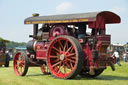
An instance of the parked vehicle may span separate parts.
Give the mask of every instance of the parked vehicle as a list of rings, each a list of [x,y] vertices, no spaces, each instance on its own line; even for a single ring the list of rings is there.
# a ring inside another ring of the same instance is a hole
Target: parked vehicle
[[[6,51],[6,43],[10,41],[7,40],[0,40],[0,68],[3,64],[5,67],[9,67],[10,56],[9,55]]]
[[[112,12],[107,11],[104,11],[100,12],[92,12],[88,13],[70,14],[59,15],[47,16],[39,16],[39,14],[33,14],[33,17],[28,17],[30,18],[25,19],[24,23],[27,24],[33,24],[33,35],[28,36],[34,38],[28,42],[27,47],[28,54],[27,54],[23,52],[17,52],[14,58],[14,70],[17,75],[21,76],[25,76],[30,66],[39,66],[44,74],[48,74],[51,73],[54,77],[64,79],[74,78],[77,74],[88,77],[95,77],[101,74],[107,67],[107,66],[111,66],[113,69],[113,62],[114,60],[110,57],[106,57],[107,47],[110,45],[111,41],[111,36],[106,34],[106,24],[120,23],[120,17],[114,13]],[[89,33],[87,33],[87,29],[89,29],[92,31]],[[41,28],[39,28],[39,24],[43,24]]]

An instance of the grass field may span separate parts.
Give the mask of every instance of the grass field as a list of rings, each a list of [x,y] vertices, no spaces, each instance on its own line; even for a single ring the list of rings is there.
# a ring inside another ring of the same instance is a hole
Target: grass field
[[[122,65],[123,66],[119,67],[116,65],[115,65],[116,67],[116,71],[112,71],[110,67],[107,68],[101,75],[97,77],[92,79],[93,78],[87,78],[79,77],[79,76],[73,79],[67,80],[57,79],[50,75],[43,75],[39,67],[38,68],[36,67],[30,67],[26,76],[24,77],[16,76],[16,75],[13,70],[12,63],[12,61],[9,68],[1,67],[0,68],[0,85],[128,85],[128,63],[121,63]]]

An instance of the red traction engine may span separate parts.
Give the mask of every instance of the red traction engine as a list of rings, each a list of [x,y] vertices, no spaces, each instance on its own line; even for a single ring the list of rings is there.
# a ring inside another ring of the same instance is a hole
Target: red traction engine
[[[70,14],[59,15],[47,16],[39,16],[39,14],[33,14],[33,16],[26,19],[25,20],[25,24],[33,24],[33,35],[28,36],[34,38],[28,42],[27,47],[27,51],[28,53],[21,52],[17,52],[14,58],[14,70],[17,75],[21,76],[25,76],[28,70],[29,66],[33,67],[35,66],[39,66],[44,74],[52,74],[54,77],[63,79],[67,79],[72,78],[79,74],[80,76],[91,77],[95,77],[99,75],[105,70],[107,66],[111,66],[113,71],[114,69],[115,71],[114,64],[114,59],[109,56],[107,56],[107,47],[110,45],[111,41],[111,37],[110,35],[106,35],[106,24],[119,23],[120,23],[120,17],[114,13],[109,11],[104,11],[100,12],[92,12],[88,13]]]

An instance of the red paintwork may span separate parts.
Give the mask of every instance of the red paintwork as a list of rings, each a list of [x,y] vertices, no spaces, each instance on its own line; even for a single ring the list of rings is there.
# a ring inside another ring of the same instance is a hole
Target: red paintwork
[[[83,50],[85,53],[86,54],[85,59],[88,59],[90,61],[88,63],[90,67],[92,65],[97,68],[105,68],[106,66],[107,60],[106,55],[106,51],[104,53],[100,52],[100,48],[102,48],[102,46],[105,46],[103,45],[108,46],[110,45],[110,35],[105,35],[103,36],[96,36],[97,41],[96,48],[96,49],[99,53],[99,54],[98,58],[99,57],[97,60],[92,63],[93,58],[92,57],[92,52],[93,50],[89,47],[88,43],[87,43],[82,46],[83,48]],[[104,61],[102,64],[104,63],[105,65],[100,66],[99,63],[100,65],[101,60],[105,60]],[[102,54],[104,55],[100,55],[100,54]],[[103,49],[105,50],[107,49]],[[106,61],[106,62],[105,63],[105,61]],[[95,63],[95,64],[94,65],[94,63]]]
[[[38,41],[35,45],[36,57],[36,59],[46,59],[46,55],[47,49],[49,45],[49,43],[39,42]]]
[[[43,74],[50,74],[50,72],[46,64],[44,64],[40,67]]]
[[[61,24],[56,24],[51,27],[49,38],[50,36],[49,41],[53,40],[55,36],[64,35],[69,35],[68,31],[67,30],[65,25]]]
[[[21,76],[23,74],[24,68],[24,57],[20,55],[22,54],[19,52],[15,55],[13,64],[14,70],[15,71],[17,75]],[[20,57],[19,58],[19,56],[20,56]]]
[[[49,68],[51,69],[52,75],[53,73],[56,77],[60,78],[64,78],[70,76],[71,74],[74,70],[77,64],[77,60],[76,55],[77,57],[76,49],[70,40],[69,40],[65,38],[61,38],[57,39],[57,40],[52,42],[52,44],[51,44],[49,49],[48,52],[48,58],[47,59]],[[69,64],[71,63],[72,64],[72,65],[71,70],[68,70],[68,72],[66,68],[67,64]],[[70,53],[68,50],[71,48],[66,46],[68,46],[68,43],[70,43],[72,47],[71,50],[72,48],[72,52]],[[65,55],[65,59],[63,60],[61,60],[59,56],[63,55],[61,54]],[[71,55],[73,52],[74,54],[73,50],[74,52],[75,50],[75,53],[73,57],[74,58],[76,58],[72,60],[71,56],[68,55]],[[61,47],[60,42],[62,44],[64,42],[65,42],[65,46],[63,47]],[[54,64],[58,63],[57,66],[59,63],[59,67],[58,67]],[[69,63],[69,60],[74,61],[74,64],[72,61],[72,63],[71,62]],[[56,56],[52,54],[53,52],[55,52],[53,53],[58,55]],[[59,61],[54,60],[55,58]],[[56,48],[55,45],[58,45]],[[55,49],[59,49],[59,50],[58,51]],[[58,48],[62,48],[60,49]],[[63,42],[62,41],[63,39]]]
[[[78,62],[77,53],[79,52],[83,53],[84,51],[84,55],[82,54],[80,54],[84,56],[83,62],[84,60],[84,65],[82,66],[82,70],[90,70],[91,67],[95,68],[93,69],[107,68],[105,67],[111,63],[108,63],[115,60],[107,57],[106,48],[110,45],[111,41],[111,37],[110,35],[106,35],[106,24],[115,23],[120,23],[120,17],[117,15],[111,12],[109,12],[105,11],[98,14],[97,14],[95,18],[94,17],[87,19],[88,20],[84,22],[72,23],[74,22],[68,23],[50,24],[46,23],[44,24],[48,24],[50,31],[48,30],[47,32],[49,31],[49,39],[46,39],[46,41],[42,39],[43,33],[47,31],[43,31],[43,29],[38,31],[38,24],[35,24],[34,26],[34,30],[33,43],[35,44],[30,43],[31,51],[32,49],[32,55],[31,53],[28,55],[31,61],[36,63],[32,63],[29,61],[30,62],[29,67],[30,65],[35,66],[48,65],[48,66],[50,70],[53,75],[59,78],[70,78],[70,75],[74,74],[74,72],[76,69]],[[84,40],[83,38],[79,39],[78,38],[78,42],[75,42],[76,40],[72,38],[65,37],[61,37],[62,36],[60,35],[65,35],[72,36],[76,38],[78,37],[79,33],[75,35],[76,30],[74,33],[74,34],[71,35],[69,34],[74,32],[68,32],[67,25],[73,25],[77,27],[78,25],[78,28],[80,24],[83,25],[87,24],[90,29],[92,29],[92,33],[90,34],[85,35]],[[17,62],[21,62],[20,63],[19,67],[22,67],[24,64],[23,60],[18,60],[19,58],[20,53],[17,53],[14,60],[14,69],[17,75],[22,75],[22,72],[19,72],[17,66]],[[43,73],[48,73],[44,67],[46,66],[42,66],[41,69]],[[79,44],[80,42],[83,49],[83,52],[80,51],[82,51],[80,48],[78,52],[77,50],[80,46]],[[40,35],[38,36],[41,37],[40,41],[37,35],[39,32]],[[73,51],[69,51],[68,49],[70,49],[70,45]],[[65,68],[71,69],[67,71]],[[98,54],[98,58],[97,56],[94,56]],[[56,40],[55,37],[57,37]],[[77,71],[79,69],[78,67]],[[56,36],[61,36],[59,37]],[[82,62],[81,65],[83,64]],[[63,71],[60,70],[62,69]],[[95,41],[96,39],[96,43]],[[68,41],[68,45],[67,43]],[[32,46],[33,44],[33,48]],[[34,51],[33,49],[34,47]]]
[[[91,20],[88,21],[92,21],[87,24],[89,25],[89,28],[93,28],[97,29],[95,28],[100,29],[98,28],[103,29],[105,29],[105,24],[119,23],[120,23],[121,20],[119,16],[111,12],[103,11],[105,12],[102,12],[96,16],[96,21],[92,22],[93,21]]]
[[[94,65],[93,66],[95,65],[96,68],[100,68],[98,67],[104,68],[106,67],[107,59],[106,58],[105,56],[107,55],[105,55],[99,56],[99,59],[94,62],[91,60],[93,60],[92,55],[92,50],[89,45],[88,43],[84,43],[86,44],[82,44],[83,50],[85,53],[85,59],[88,59],[88,66]],[[46,44],[42,42],[38,42],[35,44],[36,58],[37,59],[44,59],[45,61],[46,57],[47,49],[49,47],[49,43]],[[68,30],[65,30],[65,26],[63,25],[54,25],[52,29],[51,28],[50,33],[49,37],[50,35],[49,41],[50,41],[54,39],[54,37],[62,35],[66,35],[70,34],[66,31]],[[99,50],[99,48],[104,45],[107,45],[107,47],[110,43],[110,35],[96,35],[97,42],[96,49],[98,52]],[[106,61],[106,62],[103,63],[106,65],[102,66],[98,65],[100,64],[100,60],[102,60]],[[83,42],[82,38],[81,40],[77,40],[80,42]],[[52,35],[54,34],[57,36]],[[106,54],[105,52],[104,54]]]

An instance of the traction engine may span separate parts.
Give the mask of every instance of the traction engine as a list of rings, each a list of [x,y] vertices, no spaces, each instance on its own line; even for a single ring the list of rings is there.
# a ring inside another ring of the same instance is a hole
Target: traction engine
[[[18,76],[25,76],[27,72],[29,67],[40,67],[42,72],[45,74],[52,74],[54,77],[64,79],[74,78],[75,76],[79,74],[80,76],[87,77],[95,77],[101,74],[107,67],[107,66],[111,66],[113,71],[114,70],[115,70],[114,66],[115,62],[115,58],[113,58],[109,56],[107,56],[107,48],[111,43],[111,37],[110,35],[106,35],[106,29],[105,25],[107,24],[116,23],[120,23],[120,17],[117,15],[111,12],[107,11],[102,11],[104,12],[94,12],[90,13],[72,14],[63,15],[43,16],[39,16],[38,14],[34,14],[33,17],[28,17],[30,18],[25,19],[25,24],[33,24],[33,35],[28,36],[34,38],[28,42],[27,45],[27,53],[21,52],[17,52],[14,58],[14,70]],[[38,24],[42,24],[42,27],[39,28]],[[90,30],[89,32],[86,30]]]

